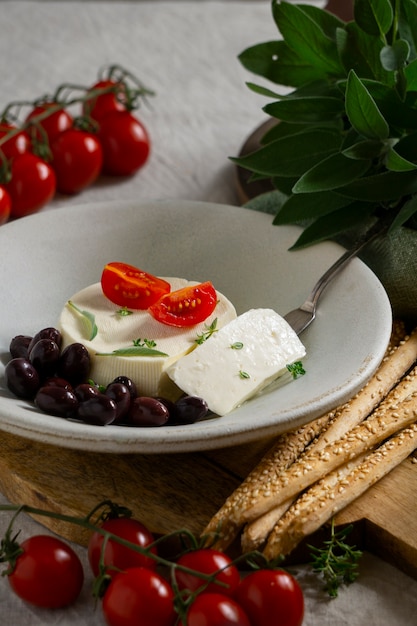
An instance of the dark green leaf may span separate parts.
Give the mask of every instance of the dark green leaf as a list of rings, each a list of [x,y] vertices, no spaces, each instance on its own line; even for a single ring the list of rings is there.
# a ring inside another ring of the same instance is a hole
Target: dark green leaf
[[[335,40],[336,29],[343,27],[345,23],[334,14],[313,5],[299,3],[299,6],[303,12],[311,18],[321,29],[328,37]]]
[[[397,71],[405,67],[410,54],[410,47],[407,41],[403,40],[396,40],[391,46],[387,45],[382,48],[380,57],[382,65],[387,71]]]
[[[344,29],[338,29],[337,34],[337,42],[339,54],[346,73],[352,69],[363,79],[375,79],[392,86],[395,84],[395,77],[392,72],[387,72],[382,66],[380,59],[380,53],[384,44],[376,37],[369,36],[360,29],[356,23],[351,22],[346,25]]]
[[[384,162],[387,169],[393,171],[398,172],[402,172],[409,171],[417,169],[417,164],[411,162],[400,155],[394,148],[390,147],[387,152],[385,158]]]
[[[417,53],[417,2],[414,0],[402,0],[399,4],[399,16],[398,25],[400,37],[407,40],[410,46],[410,59],[412,60],[416,59]]]
[[[343,150],[342,153],[347,157],[353,159],[363,159],[367,160],[376,158],[380,156],[385,149],[385,145],[383,142],[375,140],[363,140],[353,144]]]
[[[294,185],[297,181],[299,177],[284,177],[274,176],[272,179],[272,183],[277,190],[288,196],[292,194],[292,189]]]
[[[351,199],[342,196],[336,193],[331,192],[322,192],[306,194],[297,194],[290,196],[286,202],[280,208],[275,217],[273,222],[275,225],[292,224],[319,217],[330,213],[351,203]]]
[[[417,59],[416,59],[406,67],[404,71],[407,82],[407,91],[417,91]]]
[[[378,81],[368,80],[361,80],[375,101],[382,114],[390,126],[397,128],[417,128],[417,110],[412,108],[412,103],[404,102],[401,100],[395,90],[384,84]],[[408,98],[411,98],[411,94],[409,94]]]
[[[327,35],[315,19],[296,4],[282,3],[273,3],[273,16],[280,32],[287,45],[296,53],[298,57],[322,72],[330,76],[343,76],[343,70],[340,64],[335,41]]]
[[[374,100],[369,92],[353,70],[349,72],[346,94],[346,110],[350,123],[358,133],[371,139],[386,139],[389,135],[389,127],[385,119],[379,110]]]
[[[290,135],[265,145],[255,152],[241,158],[232,158],[233,161],[244,168],[270,176],[299,176],[327,155],[337,152],[340,146],[341,137],[339,133],[325,129],[321,130],[312,129],[311,131]]]
[[[355,0],[354,5],[354,14],[355,20],[362,30],[371,35],[377,36],[386,34],[390,30],[393,20],[393,11],[390,0]]]
[[[406,159],[414,163],[417,163],[417,132],[414,132],[407,135],[402,138],[395,144],[395,148],[396,152]]]
[[[414,196],[407,201],[403,206],[397,215],[390,227],[391,232],[397,229],[404,224],[413,216],[417,214],[417,196]]]
[[[261,140],[261,144],[266,144],[286,136],[306,131],[311,126],[303,124],[294,124],[275,120],[275,124],[270,128],[265,133]]]
[[[400,198],[417,192],[417,172],[393,172],[389,171],[378,174],[361,178],[353,182],[338,190],[342,194],[355,199],[381,203],[394,201]]]
[[[263,86],[258,85],[250,82],[245,83],[249,89],[255,93],[264,96],[276,99],[279,99],[283,96]]]
[[[307,193],[331,190],[337,189],[355,180],[367,172],[370,165],[370,161],[362,160],[354,160],[346,157],[340,152],[326,158],[314,166],[299,179],[293,188],[293,193]]]
[[[340,117],[344,110],[344,106],[343,102],[340,98],[324,97],[315,97],[312,96],[304,98],[290,98],[269,104],[264,107],[264,111],[270,115],[277,118],[288,122],[301,123],[319,123],[323,121],[327,121],[333,118]]]
[[[375,208],[373,204],[369,203],[362,203],[358,202],[350,205],[347,209],[343,208],[315,220],[313,224],[307,227],[301,234],[295,243],[291,248],[293,250],[303,248],[318,242],[330,239],[362,222],[367,216],[371,215]]]
[[[322,71],[312,66],[310,62],[299,58],[296,52],[292,51],[283,40],[262,43],[248,48],[241,53],[238,58],[244,67],[255,74],[265,78],[276,84],[297,87],[311,81],[322,79],[325,75]]]

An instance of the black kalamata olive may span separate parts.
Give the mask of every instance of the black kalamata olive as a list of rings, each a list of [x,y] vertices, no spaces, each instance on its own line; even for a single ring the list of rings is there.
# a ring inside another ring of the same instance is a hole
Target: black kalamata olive
[[[50,415],[67,418],[75,414],[79,403],[74,393],[64,387],[50,385],[41,387],[37,393],[35,399],[36,406],[41,410]]]
[[[58,361],[60,357],[60,349],[57,343],[50,339],[44,338],[39,340],[34,345],[31,341],[32,348],[29,349],[29,360],[37,370],[42,377],[49,376],[55,372]]]
[[[117,411],[116,422],[121,422],[127,414],[129,410],[131,402],[131,396],[129,388],[125,385],[119,382],[111,382],[107,387],[105,391],[105,395],[114,400],[117,406]]]
[[[128,377],[126,376],[119,376],[114,379],[113,383],[120,383],[124,385],[129,389],[130,393],[132,399],[138,396],[138,392],[137,387],[134,381]]]
[[[59,330],[53,327],[48,327],[41,330],[34,335],[29,345],[29,352],[37,342],[41,339],[50,339],[56,343],[60,349],[61,348],[62,342],[62,336]]]
[[[9,350],[12,358],[23,358],[27,359],[29,354],[28,348],[33,337],[26,335],[18,335],[13,338],[10,343]]]
[[[12,359],[8,362],[5,368],[5,372],[6,384],[9,390],[16,396],[23,399],[33,399],[40,386],[40,379],[39,374],[34,366],[28,360],[21,357]]]
[[[66,380],[62,378],[55,376],[47,378],[46,378],[42,384],[42,388],[43,387],[47,386],[62,387],[70,391],[73,391],[72,385]]]
[[[57,374],[61,377],[68,380],[74,387],[83,382],[88,380],[90,369],[90,357],[88,351],[84,345],[80,343],[74,343],[67,346],[61,353],[57,366]]]
[[[116,419],[117,411],[117,407],[115,401],[103,394],[100,394],[79,404],[77,413],[77,417],[86,423],[94,425],[103,426],[110,424]]]
[[[206,402],[204,399],[197,396],[184,396],[175,402],[175,421],[179,424],[191,424],[204,418],[208,412],[208,407]]]
[[[84,402],[90,398],[98,396],[100,393],[99,388],[89,383],[81,383],[75,387],[74,392],[79,402]]]
[[[166,424],[169,418],[169,412],[166,406],[161,402],[155,398],[149,397],[143,397],[139,396],[132,401],[130,407],[127,418],[129,424],[135,426],[162,426]]]

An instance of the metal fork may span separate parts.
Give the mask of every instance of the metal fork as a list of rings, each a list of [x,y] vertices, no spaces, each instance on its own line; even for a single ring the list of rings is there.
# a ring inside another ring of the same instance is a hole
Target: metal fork
[[[319,299],[322,293],[327,286],[351,260],[361,252],[363,248],[389,228],[384,223],[383,227],[379,222],[372,226],[358,242],[344,253],[318,280],[305,302],[299,307],[287,313],[284,318],[299,336],[315,319]]]

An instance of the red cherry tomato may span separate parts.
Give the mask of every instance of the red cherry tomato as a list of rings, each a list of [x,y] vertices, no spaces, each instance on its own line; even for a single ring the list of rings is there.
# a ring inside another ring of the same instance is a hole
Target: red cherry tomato
[[[5,186],[11,198],[12,203],[11,212],[11,217],[17,218],[22,217],[35,212],[44,206],[53,198],[56,188],[56,177],[52,168],[42,159],[31,153],[27,152],[17,157],[13,160],[11,171],[11,180]]]
[[[127,111],[114,111],[104,116],[100,122],[100,128],[98,132],[98,136],[103,148],[103,172],[106,174],[120,176],[127,176],[133,174],[145,164],[148,158],[150,151],[150,140],[146,130],[140,121]]]
[[[166,281],[128,264],[117,262],[107,263],[103,271],[101,279],[101,284],[104,295],[112,302],[122,307],[127,307],[133,309],[146,309],[159,300],[162,296],[170,291],[170,284]]]
[[[248,617],[243,609],[235,600],[228,596],[220,593],[201,593],[194,601],[188,610],[186,619],[185,626],[252,626],[252,622],[250,622]]]
[[[58,106],[57,103],[51,102],[46,102],[35,107],[29,114],[26,119],[26,122],[33,121],[34,135],[37,140],[43,141],[45,138],[44,133],[50,143],[55,139],[58,134],[73,126],[73,117],[63,108],[57,110],[51,113],[39,121],[35,121],[37,117],[42,115],[51,109]]]
[[[57,188],[61,193],[70,194],[75,194],[93,183],[98,177],[101,170],[103,158],[101,145],[97,138],[94,134],[73,128],[69,128],[58,135],[52,143],[51,148],[53,160],[51,164],[55,172],[57,180]]]
[[[4,122],[0,124],[0,140],[10,134],[10,137],[0,144],[0,149],[3,153],[5,158],[8,160],[12,159],[17,156],[26,152],[30,149],[30,139],[28,133],[24,130],[18,130],[17,127],[12,124]]]
[[[4,224],[9,219],[11,211],[11,199],[9,194],[4,187],[0,186],[0,225]]]
[[[107,568],[110,575],[118,570],[123,571],[132,567],[144,567],[152,569],[156,568],[156,561],[150,557],[142,554],[122,545],[111,539],[109,539],[106,544],[104,555],[104,564]],[[132,518],[115,518],[107,520],[102,524],[102,528],[115,535],[143,548],[148,546],[153,543],[154,537],[146,527],[138,521]],[[104,537],[98,532],[94,532],[89,540],[88,549],[88,557],[92,572],[96,577],[99,573],[99,565]],[[152,553],[156,554],[156,549],[152,549]]]
[[[88,115],[96,121],[101,121],[105,115],[114,111],[122,111],[126,110],[123,100],[124,84],[111,80],[101,80],[94,85],[87,93],[88,98],[83,105],[83,111],[85,115]],[[97,91],[97,95],[93,95],[93,91]],[[107,92],[104,90],[109,89]]]
[[[190,326],[204,321],[214,310],[217,303],[217,294],[211,282],[207,282],[192,286],[188,286],[178,290],[169,293],[161,297],[154,305],[150,306],[149,311],[154,318],[158,321],[171,326],[182,327]]]
[[[177,615],[174,609],[174,593],[168,582],[155,572],[146,568],[132,568],[116,575],[112,580],[104,595],[102,606],[103,612],[108,626],[171,626],[175,624]]]
[[[177,564],[190,569],[194,571],[209,575],[216,574],[215,579],[226,586],[222,586],[213,581],[206,586],[204,579],[190,573],[176,569],[175,576],[178,586],[180,590],[187,589],[193,593],[204,586],[204,593],[208,592],[219,593],[232,596],[239,585],[240,579],[239,571],[228,556],[222,552],[212,549],[199,549],[184,554],[178,559]]]
[[[38,607],[49,608],[61,608],[73,603],[79,596],[83,584],[84,576],[80,560],[74,551],[69,546],[59,539],[51,536],[41,535],[36,535],[22,542],[21,547],[24,551],[17,559],[15,568],[8,578],[13,591],[23,600]]]
[[[301,588],[295,578],[285,570],[256,570],[243,579],[235,594],[236,600],[243,608],[249,617],[253,626],[301,626],[304,614],[304,600]]]

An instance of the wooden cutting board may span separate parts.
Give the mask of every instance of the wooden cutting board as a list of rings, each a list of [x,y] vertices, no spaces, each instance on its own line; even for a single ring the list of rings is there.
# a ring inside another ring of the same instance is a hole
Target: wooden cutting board
[[[153,531],[158,534],[186,528],[198,534],[231,493],[255,465],[272,442],[265,441],[209,452],[172,455],[112,455],[66,449],[36,442],[3,432],[0,441],[0,490],[11,502],[81,517],[102,500],[110,499],[126,506]],[[355,544],[378,555],[417,579],[417,454],[405,461],[364,495],[338,515],[337,524],[353,523],[355,528],[354,538]],[[42,516],[40,522],[66,539],[85,544],[88,538],[79,527]],[[305,546],[301,546],[292,559],[309,560]],[[318,533],[316,537],[308,537],[308,543],[320,543],[323,533]]]

